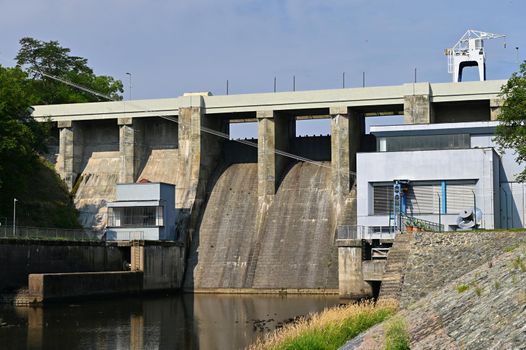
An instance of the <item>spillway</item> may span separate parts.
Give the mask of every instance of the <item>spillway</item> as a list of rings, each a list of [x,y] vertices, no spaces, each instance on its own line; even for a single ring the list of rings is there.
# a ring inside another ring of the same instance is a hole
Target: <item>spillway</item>
[[[337,270],[337,252],[334,243],[334,210],[331,194],[330,169],[300,162],[292,165],[281,182],[270,208],[262,216],[260,227],[255,227],[258,214],[257,183],[257,163],[234,164],[228,167],[220,174],[212,188],[197,232],[190,249],[185,284],[186,289],[334,289],[338,287]]]

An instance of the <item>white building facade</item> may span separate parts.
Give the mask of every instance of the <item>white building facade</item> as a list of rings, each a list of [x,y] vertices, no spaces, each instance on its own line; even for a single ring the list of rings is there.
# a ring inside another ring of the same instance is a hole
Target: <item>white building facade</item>
[[[466,123],[452,123],[371,127],[371,133],[377,138],[377,152],[357,154],[357,225],[370,229],[364,231],[371,233],[391,231],[394,224],[393,184],[398,180],[407,184],[400,210],[403,215],[442,224],[445,230],[458,230],[457,222],[460,212],[468,208],[477,207],[481,214],[477,223],[479,228],[487,229],[524,227],[525,220],[526,186],[517,182],[515,175],[522,170],[514,159],[513,152],[509,151],[501,154],[493,141],[494,133],[498,122],[470,122]]]
[[[133,183],[131,184],[117,184],[116,193],[116,201],[108,203],[108,221],[106,231],[106,240],[176,240],[175,186],[170,184],[162,183]]]

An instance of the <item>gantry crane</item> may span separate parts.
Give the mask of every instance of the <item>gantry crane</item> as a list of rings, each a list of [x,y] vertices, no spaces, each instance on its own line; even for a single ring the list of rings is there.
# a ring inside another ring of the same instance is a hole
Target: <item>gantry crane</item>
[[[445,53],[448,57],[448,72],[453,74],[453,82],[458,82],[462,81],[462,71],[464,67],[478,66],[479,70],[479,76],[481,81],[486,80],[486,68],[484,46],[484,40],[502,38],[506,37],[503,35],[473,30],[468,30],[452,48],[446,49]]]

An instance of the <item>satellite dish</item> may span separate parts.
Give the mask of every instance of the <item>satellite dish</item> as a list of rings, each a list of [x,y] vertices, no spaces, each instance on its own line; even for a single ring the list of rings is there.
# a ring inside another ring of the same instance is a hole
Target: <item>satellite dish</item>
[[[457,226],[461,229],[472,229],[477,227],[481,221],[482,215],[482,211],[478,208],[466,208],[460,212],[457,218]]]

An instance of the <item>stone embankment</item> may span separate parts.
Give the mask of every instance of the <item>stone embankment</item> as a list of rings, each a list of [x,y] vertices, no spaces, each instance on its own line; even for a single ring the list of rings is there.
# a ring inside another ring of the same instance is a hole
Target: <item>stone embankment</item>
[[[411,341],[411,349],[526,349],[526,232],[458,232],[456,233],[420,233],[415,235],[415,241],[408,259],[401,295],[402,304],[399,316],[406,321]],[[345,349],[375,349],[383,347],[383,324],[371,329],[347,344]]]

